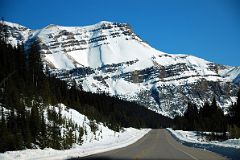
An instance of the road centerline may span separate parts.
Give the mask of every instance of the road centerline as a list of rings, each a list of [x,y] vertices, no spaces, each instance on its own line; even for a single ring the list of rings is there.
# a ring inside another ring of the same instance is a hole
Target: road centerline
[[[199,160],[199,159],[188,153],[180,149],[174,145],[170,142],[166,135],[166,131],[164,134],[168,143],[177,150],[187,155],[195,160]]]

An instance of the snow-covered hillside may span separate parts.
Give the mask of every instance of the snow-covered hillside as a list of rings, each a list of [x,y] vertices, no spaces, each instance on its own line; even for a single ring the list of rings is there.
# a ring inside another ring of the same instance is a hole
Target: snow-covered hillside
[[[103,21],[91,26],[77,27],[67,27],[55,25],[48,25],[47,27],[33,31],[29,29],[21,29],[24,27],[15,24],[7,23],[9,34],[9,39],[15,39],[8,42],[14,45],[21,42],[25,44],[26,49],[32,44],[38,44],[43,62],[50,70],[52,75],[56,76],[71,83],[76,83],[86,91],[100,93],[105,92],[113,96],[117,96],[130,101],[135,101],[149,108],[150,109],[171,117],[177,114],[181,114],[185,111],[187,102],[190,101],[194,102],[200,106],[200,105],[216,96],[219,105],[225,110],[231,103],[235,101],[235,96],[240,84],[240,67],[234,67],[216,64],[194,56],[181,54],[170,54],[164,53],[153,48],[136,35],[128,24],[122,23],[116,23]],[[14,36],[16,33],[23,36]]]
[[[55,150],[51,148],[39,149],[41,148],[33,149],[28,149],[17,151],[8,151],[4,153],[0,153],[0,160],[12,160],[16,159],[21,160],[31,160],[35,159],[48,160],[54,160],[67,159],[75,157],[80,157],[111,150],[127,146],[135,142],[151,130],[149,129],[145,129],[123,128],[120,132],[116,132],[103,125],[102,123],[96,123],[97,129],[95,133],[91,130],[91,121],[85,116],[73,109],[71,109],[62,104],[58,104],[57,106],[50,106],[44,110],[47,118],[47,110],[49,109],[58,112],[61,107],[61,113],[62,117],[76,125],[84,128],[84,134],[82,138],[82,144],[75,143],[71,149],[63,150]],[[74,130],[73,133],[76,138],[75,139],[79,139],[78,134],[79,136],[78,130]],[[62,127],[61,132],[62,136],[64,136],[64,132],[67,128]],[[4,109],[4,112],[11,112],[8,110]]]

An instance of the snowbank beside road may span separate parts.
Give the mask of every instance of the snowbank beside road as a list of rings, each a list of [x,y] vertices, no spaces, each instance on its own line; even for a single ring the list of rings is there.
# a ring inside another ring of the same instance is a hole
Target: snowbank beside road
[[[149,129],[140,129],[140,130],[132,128],[126,128],[124,132],[116,133],[112,135],[107,133],[104,133],[109,135],[99,141],[95,141],[91,143],[86,143],[80,146],[79,145],[75,145],[72,149],[64,150],[56,150],[49,148],[43,150],[39,149],[30,149],[18,151],[10,151],[0,154],[0,159],[3,160],[35,160],[59,160],[72,158],[77,157],[81,157],[89,155],[107,151],[127,146],[135,142],[141,138],[151,130]]]
[[[170,128],[167,128],[168,131],[172,133],[175,137],[181,141],[186,142],[192,143],[207,144],[219,146],[223,147],[240,148],[240,139],[229,139],[225,141],[208,141],[204,138],[205,137],[200,135],[195,131],[188,131],[178,130],[174,130]]]

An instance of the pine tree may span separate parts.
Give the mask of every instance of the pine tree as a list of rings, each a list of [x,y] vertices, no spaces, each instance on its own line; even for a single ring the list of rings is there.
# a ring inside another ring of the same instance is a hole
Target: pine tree
[[[84,129],[83,127],[79,126],[79,130],[78,143],[81,144],[83,143]]]
[[[51,98],[51,93],[48,79],[44,77],[40,78],[42,79],[40,83],[39,84],[39,92],[45,104],[50,104],[52,103]]]
[[[237,101],[235,109],[235,120],[236,124],[240,129],[240,88],[237,95]]]
[[[32,146],[31,147],[32,138],[30,128],[30,114],[29,112],[25,112],[26,114],[24,117],[24,125],[23,136],[25,144],[25,145],[27,148],[31,148]]]
[[[45,120],[45,118],[43,113],[42,111],[41,118],[40,133],[40,146],[42,149],[46,147],[47,147],[47,126]]]
[[[39,111],[37,105],[38,104],[34,104],[31,109],[30,122],[30,129],[32,137],[33,142],[36,142],[37,139],[39,134],[40,128],[40,118]]]
[[[188,103],[188,106],[186,112],[184,113],[184,117],[186,121],[185,120],[186,124],[185,125],[187,130],[195,130],[197,126],[196,125],[198,121],[198,110],[196,105],[194,104]]]
[[[73,144],[75,141],[72,127],[71,127],[67,129],[66,138],[65,142],[66,140],[66,146],[67,148],[71,148]]]
[[[89,125],[91,129],[91,130],[94,134],[95,136],[97,129],[98,131],[98,127],[96,123],[92,120],[90,120]]]
[[[240,88],[237,95],[237,101],[234,105],[233,103],[229,108],[229,113],[228,111],[229,118],[229,122],[230,124],[228,126],[228,130],[230,134],[231,138],[239,138],[240,136]]]
[[[216,98],[214,97],[212,101],[211,110],[212,110],[211,123],[211,130],[221,132],[225,132],[226,130],[226,124],[224,114],[222,109],[217,105]]]
[[[54,124],[51,126],[49,132],[50,130],[50,142],[49,146],[54,149],[61,149],[62,147],[61,143],[62,143],[61,131],[60,128],[55,121],[51,122]]]
[[[7,128],[6,127],[6,123],[4,111],[3,107],[1,107],[1,129]]]
[[[7,133],[6,123],[4,111],[2,106],[1,108],[1,116],[0,131],[0,152],[4,152],[8,142],[7,143],[5,137]]]
[[[206,103],[203,105],[204,106],[200,108],[199,113],[201,118],[209,118],[211,115],[211,110],[210,106],[208,102],[204,102]]]
[[[35,87],[39,89],[42,86],[39,86],[39,82],[40,84],[42,79],[43,79],[44,75],[43,70],[43,66],[41,61],[40,54],[38,50],[38,48],[36,44],[32,44],[28,52],[28,66],[30,78],[33,85]]]

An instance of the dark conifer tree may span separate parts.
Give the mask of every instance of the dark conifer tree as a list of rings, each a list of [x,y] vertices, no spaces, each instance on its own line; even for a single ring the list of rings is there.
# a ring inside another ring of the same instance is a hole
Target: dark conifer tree
[[[56,122],[54,121],[53,120],[53,124],[50,128],[50,142],[49,147],[50,147],[54,149],[62,149],[62,145],[61,144],[62,142],[61,131]]]
[[[233,138],[239,138],[240,136],[240,88],[237,95],[237,102],[233,104],[229,107],[228,118],[229,123],[228,128],[229,134],[230,132],[230,137]]]
[[[185,118],[187,123],[185,125],[187,130],[195,130],[197,128],[196,125],[198,122],[198,110],[196,105],[194,104],[188,103],[188,107],[185,113],[184,114],[184,118]]]
[[[78,142],[80,144],[84,143],[83,142],[84,130],[84,128],[80,126],[79,129]]]
[[[47,126],[45,120],[45,118],[43,113],[42,111],[41,118],[40,133],[40,138],[39,138],[41,143],[40,146],[42,149],[46,147],[47,145]]]
[[[31,79],[34,86],[34,87],[38,88],[38,83],[40,83],[40,82],[44,76],[43,69],[43,68],[40,55],[38,51],[38,46],[36,44],[32,44],[28,52],[28,66],[30,78]]]
[[[234,120],[237,126],[240,128],[240,88],[237,95],[237,101],[235,109],[234,108],[235,112],[234,110],[235,114],[234,113],[235,116],[235,120]]]
[[[33,142],[36,142],[37,139],[39,134],[40,128],[40,117],[38,107],[37,108],[36,104],[34,104],[31,109],[30,122],[30,129]]]
[[[25,112],[24,121],[24,125],[23,136],[25,144],[25,147],[29,148],[33,147],[31,145],[32,139],[30,127],[30,114],[29,112]]]

